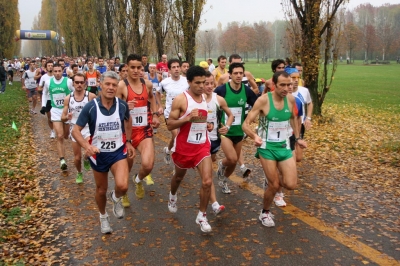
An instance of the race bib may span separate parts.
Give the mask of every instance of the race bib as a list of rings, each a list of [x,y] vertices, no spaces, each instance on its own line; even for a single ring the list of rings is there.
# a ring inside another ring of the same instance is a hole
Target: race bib
[[[205,143],[206,139],[207,123],[192,123],[190,129],[188,137],[187,142],[193,144],[201,144]]]
[[[270,121],[268,125],[268,129],[267,142],[279,142],[286,141],[286,140],[288,137],[288,128],[289,124],[288,121],[276,122]]]
[[[152,83],[153,85],[153,94],[155,94],[159,85],[158,83]]]
[[[232,125],[241,125],[242,123],[241,118],[242,120],[242,108],[240,107],[233,107],[228,109],[232,110],[231,111],[234,117],[234,119]],[[225,123],[228,119],[228,117],[225,113]]]
[[[96,81],[97,83],[96,78],[88,78],[88,86],[93,87],[97,86],[96,85]]]
[[[146,126],[148,125],[147,114],[148,114],[147,110],[147,106],[142,106],[144,107],[136,107],[132,110],[130,110],[130,112],[132,119],[132,126]]]
[[[64,99],[66,96],[66,94],[64,93],[56,93],[58,94],[53,94],[53,102],[57,108],[62,108],[64,105]]]
[[[122,139],[120,133],[122,133],[118,130],[111,130],[113,131],[109,131],[103,132],[99,131],[97,135],[97,147],[99,148],[100,152],[113,152],[115,151],[122,146]]]

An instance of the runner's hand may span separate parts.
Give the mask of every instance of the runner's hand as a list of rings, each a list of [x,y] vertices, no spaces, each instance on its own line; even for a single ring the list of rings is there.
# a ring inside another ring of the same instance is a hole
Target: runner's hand
[[[312,125],[311,121],[307,119],[306,119],[303,124],[304,124],[305,129],[307,130],[311,129]]]
[[[132,100],[127,102],[129,110],[135,109],[134,108],[137,102],[136,100]]]
[[[226,135],[228,132],[229,131],[227,126],[222,124],[221,122],[222,127],[217,131],[222,135]]]
[[[307,148],[307,144],[305,140],[301,139],[297,140],[297,145],[298,143],[299,147],[303,149]]]
[[[153,116],[152,121],[152,127],[154,128],[158,128],[160,126],[160,122],[158,117],[157,116]]]
[[[211,132],[212,131],[214,127],[214,123],[208,123],[207,121],[207,128],[208,132]]]
[[[254,139],[254,143],[256,147],[260,147],[262,144],[262,140],[257,134]]]
[[[136,154],[135,155],[135,150],[132,145],[131,143],[127,142],[127,146],[126,144],[128,156],[129,159],[133,159],[134,158]]]
[[[72,119],[72,113],[68,113],[67,115],[67,119],[70,120]]]
[[[46,111],[46,108],[44,107],[42,107],[40,111],[41,114],[45,115]]]
[[[188,117],[189,117],[189,121],[193,122],[192,121],[192,119],[199,116],[199,110],[196,108],[192,110]]]
[[[100,150],[96,147],[92,145],[90,145],[88,149],[86,149],[85,153],[87,157],[90,157],[94,155],[95,154],[100,153]]]

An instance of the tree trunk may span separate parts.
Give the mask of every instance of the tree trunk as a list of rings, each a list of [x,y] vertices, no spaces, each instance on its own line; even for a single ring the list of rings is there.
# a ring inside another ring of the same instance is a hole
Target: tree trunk
[[[109,58],[114,57],[115,53],[114,46],[113,26],[113,22],[111,14],[111,10],[109,6],[109,1],[105,1],[105,16],[106,20],[107,36],[107,43]]]

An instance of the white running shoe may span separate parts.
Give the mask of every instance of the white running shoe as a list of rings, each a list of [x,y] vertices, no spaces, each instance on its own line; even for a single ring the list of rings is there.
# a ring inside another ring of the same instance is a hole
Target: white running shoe
[[[225,181],[219,181],[222,182],[222,193],[226,194],[230,194],[231,192],[231,190],[229,188],[227,184],[227,180],[223,180]]]
[[[123,218],[125,214],[125,210],[122,204],[121,198],[120,198],[116,201],[113,200],[112,194],[116,192],[112,191],[110,192],[109,193],[109,197],[111,200],[113,204],[113,213],[116,218],[121,219]]]
[[[251,169],[250,169],[245,166],[244,167],[240,167],[240,170],[242,174],[243,178],[245,178],[249,177],[250,173],[251,173]]]
[[[164,151],[165,154],[164,159],[165,162],[168,166],[171,162],[171,158],[170,151],[169,152],[168,147],[164,147],[163,151]]]
[[[269,227],[274,227],[275,225],[274,221],[273,220],[274,216],[271,212],[263,213],[262,210],[259,216],[259,219],[262,223],[264,226]]]
[[[55,138],[55,134],[54,130],[51,130],[50,138],[53,139]]]
[[[274,201],[275,205],[279,207],[285,207],[286,205],[286,203],[283,198],[283,196],[284,198],[283,193],[276,192],[278,193],[275,194]]]
[[[110,226],[109,222],[109,218],[108,216],[105,218],[100,218],[101,228],[101,232],[104,234],[108,234],[112,232],[112,228]]]
[[[225,206],[224,205],[220,205],[219,208],[215,209],[213,209],[213,212],[215,216],[216,216],[221,213],[224,212],[225,208]]]
[[[200,225],[200,228],[202,232],[208,233],[212,231],[211,227],[208,222],[206,215],[206,213],[205,212],[201,218],[201,216],[197,216],[196,221],[196,223]]]
[[[217,176],[220,181],[224,181],[225,179],[224,173],[226,168],[226,166],[225,168],[222,164],[222,160],[221,159],[218,163],[218,165]]]
[[[171,213],[176,213],[178,208],[176,203],[177,201],[177,197],[175,200],[170,198],[169,199],[168,204],[168,208]]]

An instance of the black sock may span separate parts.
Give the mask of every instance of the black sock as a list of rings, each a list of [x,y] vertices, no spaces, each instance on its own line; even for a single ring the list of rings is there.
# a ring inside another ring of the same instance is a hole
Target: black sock
[[[64,157],[60,157],[60,161],[64,159]]]
[[[268,213],[270,211],[268,210],[263,209],[262,212],[263,213]]]

